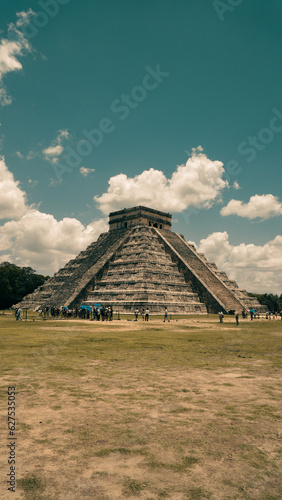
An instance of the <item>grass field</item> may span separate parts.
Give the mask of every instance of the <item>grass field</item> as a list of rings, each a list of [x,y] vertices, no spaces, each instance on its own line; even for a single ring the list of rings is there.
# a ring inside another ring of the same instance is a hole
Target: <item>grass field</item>
[[[11,314],[0,315],[1,375],[1,455],[0,459],[1,481],[1,499],[50,500],[78,500],[82,499],[109,500],[132,498],[151,500],[232,499],[277,500],[282,497],[281,462],[281,356],[282,320],[242,320],[237,328],[234,317],[226,317],[221,325],[216,316],[192,316],[174,319],[165,325],[161,318],[152,318],[149,323],[128,321],[124,318],[118,321],[100,323],[84,320],[43,320],[29,314],[27,321],[17,322]],[[7,492],[8,457],[7,398],[8,386],[16,386],[16,493]]]

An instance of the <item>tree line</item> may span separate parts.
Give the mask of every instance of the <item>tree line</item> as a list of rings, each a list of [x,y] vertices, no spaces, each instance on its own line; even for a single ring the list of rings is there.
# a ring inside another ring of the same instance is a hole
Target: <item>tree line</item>
[[[282,311],[282,293],[280,296],[272,294],[263,294],[249,293],[249,296],[257,298],[260,304],[267,305],[270,312],[278,312]]]
[[[38,287],[42,285],[50,277],[37,274],[35,270],[30,267],[20,267],[8,262],[0,263],[0,309],[7,309],[23,299],[23,297],[32,292]]]

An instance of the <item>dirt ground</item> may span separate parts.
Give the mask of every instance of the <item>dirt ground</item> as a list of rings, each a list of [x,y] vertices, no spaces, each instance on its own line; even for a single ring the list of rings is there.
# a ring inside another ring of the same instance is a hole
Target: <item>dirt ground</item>
[[[125,321],[100,324],[80,321],[30,322],[15,325],[10,319],[0,323],[4,358],[1,373],[1,499],[60,500],[78,500],[82,499],[111,500],[130,498],[157,500],[164,498],[176,500],[195,499],[249,499],[272,500],[282,498],[281,469],[281,346],[282,322],[243,323],[236,327],[232,318],[219,325],[217,318],[206,317],[174,320],[168,324],[156,319],[147,325],[141,322]],[[16,386],[16,493],[9,493],[7,489],[8,460],[7,435],[7,388],[10,384]]]

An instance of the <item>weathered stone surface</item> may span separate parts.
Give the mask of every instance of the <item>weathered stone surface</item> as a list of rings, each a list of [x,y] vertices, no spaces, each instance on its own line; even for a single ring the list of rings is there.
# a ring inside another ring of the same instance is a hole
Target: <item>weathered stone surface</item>
[[[153,227],[161,229],[171,229],[171,214],[162,212],[143,206],[140,206],[113,212],[109,214],[109,222],[110,230],[133,227],[141,224],[146,226]]]
[[[265,311],[265,306],[261,306],[256,299],[249,296],[245,290],[240,290],[236,282],[229,280],[225,272],[219,271],[215,263],[211,263],[206,259],[204,255],[196,251],[195,246],[187,243],[179,234],[164,230],[163,231],[155,230],[165,242],[172,255],[176,254],[181,261],[184,267],[184,272],[186,276],[186,280],[190,279],[193,284],[193,289],[199,294],[200,300],[206,304],[210,312],[220,309],[227,312],[253,308],[261,312]]]
[[[186,243],[183,237],[170,231],[172,215],[144,207],[134,207],[134,208],[116,212],[110,214],[110,231],[101,235],[98,239],[60,270],[41,287],[27,297],[20,303],[21,307],[36,308],[48,306],[60,306],[77,307],[83,302],[93,305],[98,302],[106,306],[112,305],[114,310],[122,312],[133,312],[137,306],[140,310],[149,307],[151,313],[161,313],[166,306],[170,313],[176,314],[213,312],[248,309],[253,308],[261,311],[265,308],[259,305],[256,299],[250,298],[245,290],[240,290],[236,282],[230,280],[224,272],[218,270],[216,265],[208,261],[203,254],[198,253],[193,245]]]
[[[113,306],[114,309],[126,312],[133,312],[137,306],[140,310],[148,306],[151,312],[163,312],[166,306],[170,311],[176,313],[206,313],[206,306],[199,301],[197,294],[193,293],[190,284],[186,283],[183,274],[179,272],[177,265],[172,260],[164,245],[159,239],[154,228],[140,225],[132,229],[128,240],[117,253],[93,291],[89,292],[87,299],[88,304],[100,303]]]

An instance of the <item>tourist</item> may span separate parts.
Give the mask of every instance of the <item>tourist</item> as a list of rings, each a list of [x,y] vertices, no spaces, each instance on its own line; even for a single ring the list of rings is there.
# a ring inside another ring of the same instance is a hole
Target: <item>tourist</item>
[[[144,321],[145,315],[145,311],[143,307],[141,312],[142,318],[143,322]]]
[[[164,318],[163,322],[165,322],[167,319],[168,323],[170,321],[168,317],[168,311],[166,307],[165,306]]]
[[[15,312],[16,321],[17,320],[22,320],[21,313],[21,309],[19,308],[17,308]]]
[[[100,311],[101,313],[101,317],[103,322],[105,319],[106,310],[105,310],[104,306],[102,306]]]
[[[236,323],[238,326],[239,324],[239,312],[236,311],[235,313]]]
[[[99,307],[97,307],[96,310],[96,316],[98,321],[100,321],[100,316],[101,312]]]
[[[149,309],[147,308],[145,312],[145,321],[148,321],[149,319]]]
[[[138,320],[139,311],[137,307],[135,310],[135,321],[139,321]]]
[[[217,314],[219,315],[219,319],[220,323],[224,323],[223,322],[224,315],[222,311],[221,311]]]
[[[113,310],[112,306],[109,306],[108,309],[108,316],[110,321],[114,320],[113,319]]]

